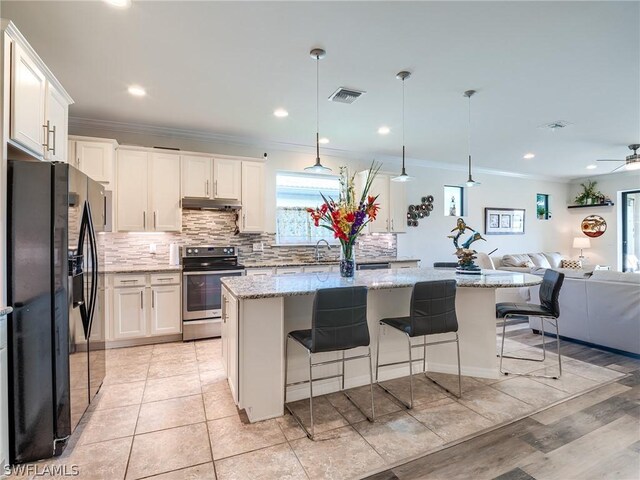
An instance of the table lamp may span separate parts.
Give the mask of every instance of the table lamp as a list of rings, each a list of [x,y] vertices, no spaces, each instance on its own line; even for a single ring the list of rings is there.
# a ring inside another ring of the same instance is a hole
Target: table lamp
[[[590,243],[590,239],[587,237],[575,237],[573,241],[573,248],[580,249],[580,254],[579,258],[584,259],[583,253],[583,249],[591,247]]]

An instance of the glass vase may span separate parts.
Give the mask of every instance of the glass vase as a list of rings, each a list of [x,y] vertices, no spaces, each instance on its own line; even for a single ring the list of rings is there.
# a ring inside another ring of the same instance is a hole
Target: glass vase
[[[355,256],[353,248],[345,251],[345,248],[341,249],[340,266],[340,273],[343,278],[353,278],[355,275],[356,265],[355,260]]]

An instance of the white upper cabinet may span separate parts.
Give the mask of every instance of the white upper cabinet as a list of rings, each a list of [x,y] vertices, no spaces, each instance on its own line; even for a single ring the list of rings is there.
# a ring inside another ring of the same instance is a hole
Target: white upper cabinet
[[[11,87],[11,131],[10,135],[12,139],[38,155],[44,156],[46,143],[45,136],[46,123],[45,114],[47,83],[45,75],[35,62],[20,45],[14,42],[13,47]]]
[[[213,198],[240,200],[241,196],[241,162],[237,160],[220,158],[215,158],[213,165]]]
[[[389,228],[391,233],[406,233],[407,218],[406,183],[390,181],[389,209],[390,217],[390,223]]]
[[[180,231],[182,222],[180,185],[180,157],[174,154],[160,153],[152,153],[148,170],[149,207],[151,222],[148,226],[148,230],[159,231]]]
[[[181,157],[182,169],[182,197],[205,198],[212,198],[213,186],[212,182],[213,170],[213,159],[209,157],[184,155]]]
[[[150,231],[181,231],[180,183],[180,156],[172,153],[149,152],[145,150],[119,148],[117,158],[117,230],[139,232]]]
[[[46,104],[47,120],[49,123],[49,135],[47,141],[48,146],[45,153],[45,158],[51,161],[67,162],[68,154],[67,150],[68,136],[68,103],[65,98],[52,84],[48,83],[47,88]]]
[[[369,224],[369,233],[406,233],[406,188],[404,183],[391,181],[391,176],[384,174],[378,174],[372,183],[369,191],[369,195],[378,196],[377,203],[381,206],[376,219]],[[360,193],[367,177],[367,172],[360,172],[357,178],[357,189]]]
[[[148,155],[147,151],[129,150],[118,149],[117,161],[117,231],[130,231],[139,232],[146,231],[149,225],[149,221],[147,217],[148,197],[147,179],[148,169]]]
[[[92,179],[105,185],[108,189],[113,189],[113,176],[116,142],[114,141],[105,141],[85,140],[76,137],[75,143],[73,148],[74,152],[74,160],[68,162],[75,166]]]
[[[265,207],[264,188],[265,164],[258,162],[243,161],[241,167],[241,175],[242,179],[241,184],[242,208],[240,212],[240,231],[248,233],[259,233],[265,231]]]
[[[30,152],[41,159],[55,161],[66,161],[68,120],[68,106],[72,100],[47,67],[12,23],[8,22],[3,28],[7,47],[6,54],[10,50],[11,57],[10,74],[7,78],[10,84],[10,103],[9,107],[10,117],[9,121],[10,125],[9,133],[11,141],[16,145]]]

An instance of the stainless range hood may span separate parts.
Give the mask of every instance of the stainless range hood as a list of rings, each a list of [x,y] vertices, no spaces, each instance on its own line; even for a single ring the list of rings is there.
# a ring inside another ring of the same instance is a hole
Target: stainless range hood
[[[187,197],[182,198],[182,209],[203,210],[237,210],[241,208],[240,202],[236,200],[226,199],[210,199]]]

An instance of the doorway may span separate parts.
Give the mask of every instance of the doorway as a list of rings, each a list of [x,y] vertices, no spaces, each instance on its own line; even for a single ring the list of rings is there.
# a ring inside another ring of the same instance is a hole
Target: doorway
[[[639,258],[640,260],[640,190],[622,192],[622,269],[623,271],[636,272],[640,271]]]

